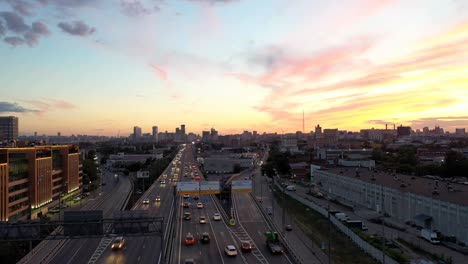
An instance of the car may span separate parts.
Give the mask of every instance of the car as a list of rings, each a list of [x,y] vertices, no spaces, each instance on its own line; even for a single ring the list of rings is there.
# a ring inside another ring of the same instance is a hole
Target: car
[[[285,225],[285,230],[288,231],[292,231],[292,226],[290,224],[286,224],[288,225]]]
[[[161,200],[160,196],[158,194],[155,198],[156,203],[157,202],[160,202]]]
[[[52,208],[47,212],[52,213],[56,213],[60,212],[60,209],[56,207]]]
[[[218,213],[214,213],[213,218],[214,221],[220,221],[221,219],[221,215]]]
[[[184,220],[191,220],[191,213],[189,212],[185,212],[184,215]]]
[[[224,251],[227,256],[231,256],[234,257],[238,255],[238,252],[235,246],[233,245],[227,245],[224,249]]]
[[[142,194],[142,190],[138,190],[140,189],[136,190],[136,194]]]
[[[124,238],[120,236],[121,237],[116,237],[113,241],[111,247],[111,249],[116,250],[121,249],[123,248],[125,244],[125,240]]]
[[[195,264],[195,260],[191,258],[187,259],[185,259],[184,264]]]
[[[190,203],[186,202],[183,203],[183,208],[189,208],[190,207]]]
[[[199,200],[199,196],[198,195],[194,195],[193,198],[195,200]]]
[[[285,190],[290,191],[296,191],[296,187],[293,185],[289,185],[285,187]]]
[[[206,218],[205,216],[200,216],[199,221],[200,224],[206,224],[207,223]]]
[[[209,233],[205,232],[204,232],[201,237],[200,239],[202,243],[208,243],[210,242],[210,238]]]
[[[150,199],[146,198],[143,200],[143,204],[149,204],[149,200]]]
[[[245,252],[249,252],[252,251],[253,246],[251,242],[247,241],[241,241],[241,251]]]
[[[190,233],[188,233],[185,238],[185,245],[193,245],[195,244],[195,240],[193,235]]]
[[[162,179],[166,179],[167,178],[167,174],[163,174]]]
[[[185,194],[184,193],[183,198],[186,199],[190,198],[190,195],[189,194]]]
[[[165,180],[160,180],[160,184],[162,185],[167,183],[166,182]]]
[[[203,205],[200,201],[198,204],[197,202],[197,207],[198,209],[202,209],[203,207]]]

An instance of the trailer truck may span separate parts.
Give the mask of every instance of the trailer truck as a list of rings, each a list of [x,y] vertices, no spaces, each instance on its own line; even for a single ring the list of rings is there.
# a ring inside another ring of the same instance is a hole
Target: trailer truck
[[[280,254],[284,253],[284,250],[279,240],[279,236],[277,232],[269,231],[267,232],[265,232],[266,239],[266,243],[268,248],[272,254]]]

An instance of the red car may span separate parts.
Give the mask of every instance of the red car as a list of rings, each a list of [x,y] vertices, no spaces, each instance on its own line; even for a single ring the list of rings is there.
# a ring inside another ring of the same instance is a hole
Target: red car
[[[188,233],[185,239],[185,245],[193,245],[195,244],[195,240],[193,235],[190,233]]]

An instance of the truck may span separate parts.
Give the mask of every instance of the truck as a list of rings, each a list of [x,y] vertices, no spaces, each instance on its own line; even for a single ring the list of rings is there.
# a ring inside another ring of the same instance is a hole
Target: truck
[[[280,242],[278,233],[273,231],[267,231],[269,232],[265,232],[267,248],[269,249],[272,254],[280,254],[284,253],[284,250]]]
[[[339,212],[337,213],[335,213],[335,217],[339,220],[341,221],[345,221],[349,220],[349,218],[345,213]]]
[[[354,227],[359,229],[363,231],[367,230],[368,228],[362,221],[358,220],[350,220],[346,221],[346,222],[349,227]]]
[[[438,244],[441,242],[438,239],[437,234],[431,230],[427,229],[421,229],[421,231],[420,236],[424,239],[428,241],[433,244]]]

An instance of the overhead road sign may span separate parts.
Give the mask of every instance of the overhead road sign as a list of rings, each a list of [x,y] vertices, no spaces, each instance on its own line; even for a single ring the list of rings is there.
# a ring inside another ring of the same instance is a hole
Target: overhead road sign
[[[138,171],[137,174],[137,178],[149,178],[149,171]]]
[[[200,186],[200,194],[219,194],[220,192],[220,182],[218,181],[201,181],[199,182]]]
[[[233,180],[232,183],[231,192],[238,193],[247,193],[252,192],[252,180]]]
[[[198,194],[200,191],[200,186],[199,182],[178,182],[177,185],[177,194]]]

